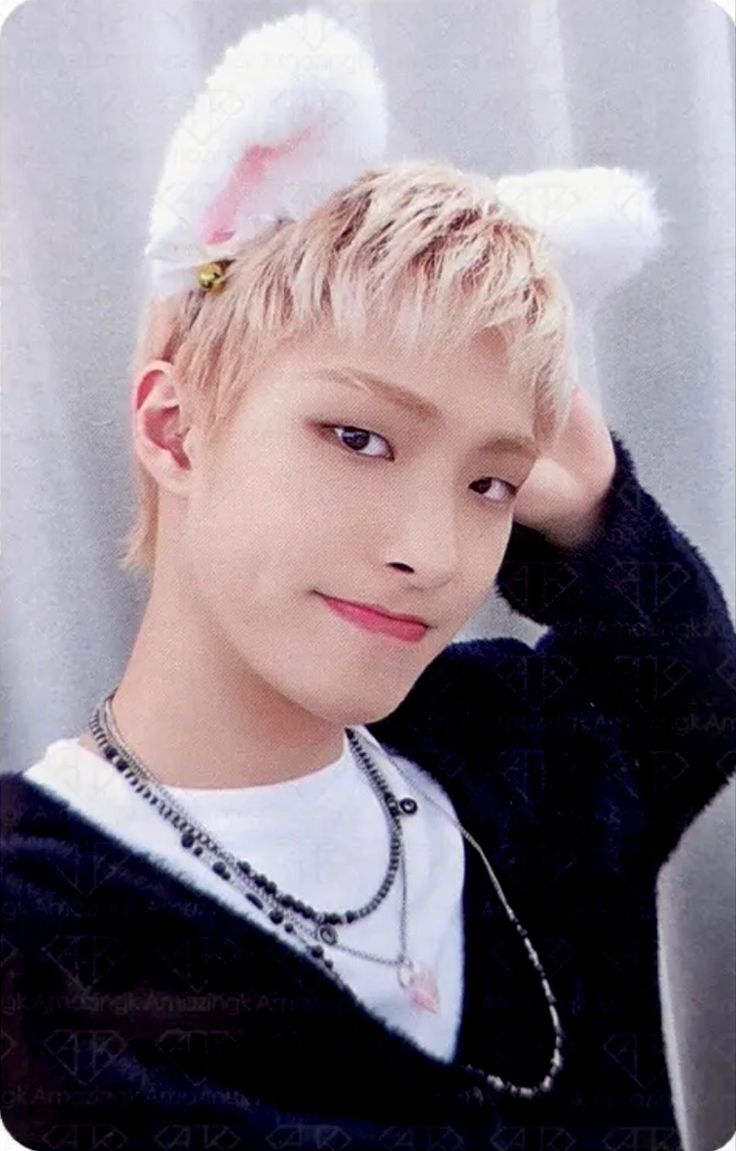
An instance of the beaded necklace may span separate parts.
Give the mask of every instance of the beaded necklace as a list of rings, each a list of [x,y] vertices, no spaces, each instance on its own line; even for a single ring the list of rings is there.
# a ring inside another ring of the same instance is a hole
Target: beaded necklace
[[[345,728],[354,759],[381,800],[389,823],[391,843],[387,873],[375,895],[361,908],[340,913],[319,911],[289,893],[281,892],[274,881],[256,871],[247,860],[238,860],[201,827],[124,742],[111,711],[115,688],[101,698],[90,719],[90,729],[102,753],[141,796],[180,832],[180,844],[227,882],[242,892],[252,905],[291,936],[301,939],[307,953],[342,989],[348,989],[324,951],[323,943],[374,962],[395,966],[399,983],[415,1007],[436,1012],[439,1002],[436,980],[430,968],[406,954],[406,873],[400,816],[415,814],[419,806],[411,796],[398,800],[352,728]],[[530,939],[508,903],[488,861],[475,839],[437,802],[417,786],[417,790],[449,819],[480,855],[506,913],[523,940],[532,963],[540,976],[555,1032],[554,1049],[548,1073],[536,1087],[519,1087],[469,1064],[465,1065],[498,1092],[529,1099],[550,1091],[563,1064],[562,1047],[564,1036],[553,994],[542,965]],[[401,869],[400,953],[394,960],[374,955],[339,943],[335,925],[347,925],[370,914],[386,897]],[[406,778],[406,773],[391,759],[399,772]]]

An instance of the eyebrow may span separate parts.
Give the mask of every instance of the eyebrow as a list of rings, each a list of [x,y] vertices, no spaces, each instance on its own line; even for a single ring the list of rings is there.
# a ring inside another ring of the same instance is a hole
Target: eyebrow
[[[443,415],[435,404],[394,382],[389,382],[364,369],[359,369],[347,366],[321,368],[309,374],[373,392],[386,400],[415,414],[426,421],[436,421]],[[497,450],[520,453],[536,460],[539,454],[535,441],[527,435],[512,433],[498,433],[481,445],[480,450]]]

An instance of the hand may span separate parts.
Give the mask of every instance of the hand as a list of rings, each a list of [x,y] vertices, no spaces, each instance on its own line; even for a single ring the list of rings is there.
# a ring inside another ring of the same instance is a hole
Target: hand
[[[551,448],[535,462],[514,503],[514,520],[544,534],[551,542],[563,547],[575,547],[586,543],[593,535],[600,519],[601,505],[610,487],[616,466],[614,445],[601,411],[583,389],[575,386],[568,417]]]

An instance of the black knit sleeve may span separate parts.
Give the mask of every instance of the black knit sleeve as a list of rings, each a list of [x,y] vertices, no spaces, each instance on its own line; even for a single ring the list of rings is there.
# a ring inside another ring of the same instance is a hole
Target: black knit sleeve
[[[661,867],[686,828],[736,772],[736,633],[720,586],[699,550],[676,528],[654,498],[639,483],[632,457],[617,434],[611,431],[617,463],[596,535],[579,548],[559,548],[538,532],[515,522],[495,586],[514,610],[550,628],[535,644],[539,657],[565,657],[578,686],[593,706],[619,721]]]

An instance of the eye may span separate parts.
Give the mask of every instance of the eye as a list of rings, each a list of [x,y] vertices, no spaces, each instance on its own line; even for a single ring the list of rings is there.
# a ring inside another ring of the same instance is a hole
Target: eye
[[[492,484],[494,483],[502,485],[506,490],[506,495],[502,495],[498,498],[489,498],[487,502],[504,504],[512,501],[518,490],[518,486],[513,485],[509,482],[504,480],[499,477],[489,477],[476,481],[476,484]]]
[[[352,426],[336,425],[325,425],[328,431],[339,433],[346,433],[345,438],[338,435],[339,442],[355,455],[363,455],[363,450],[372,439],[380,440],[390,448],[386,439],[378,434],[369,430]],[[499,477],[486,477],[474,482],[478,485],[501,485],[504,490],[498,498],[489,497],[485,502],[495,504],[502,504],[510,503],[518,492],[518,487]],[[381,458],[381,453],[370,452],[366,455],[375,458]]]
[[[355,454],[363,454],[361,450],[371,438],[382,440],[384,444],[389,444],[383,437],[374,432],[351,426],[345,426],[338,425],[334,426],[330,426],[329,430],[336,432],[346,432],[350,442],[347,442],[339,437],[341,443]],[[370,456],[375,456],[376,452],[366,453]]]

